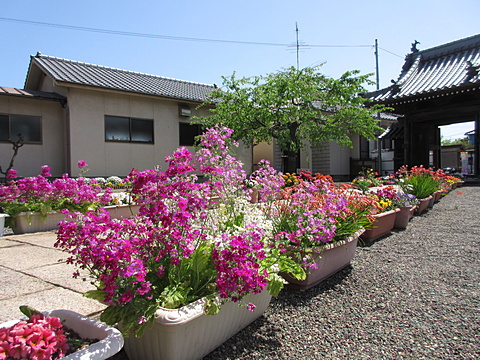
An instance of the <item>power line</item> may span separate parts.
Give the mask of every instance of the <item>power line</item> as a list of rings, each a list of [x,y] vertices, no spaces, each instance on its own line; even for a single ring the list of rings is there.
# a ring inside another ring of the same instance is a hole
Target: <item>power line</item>
[[[65,29],[79,31],[100,33],[114,35],[148,38],[168,40],[181,41],[207,42],[220,43],[225,43],[249,45],[271,46],[284,47],[290,46],[290,44],[281,43],[261,42],[217,39],[190,37],[186,37],[166,35],[142,33],[105,29],[87,27],[43,22],[19,19],[8,18],[0,17],[0,21],[12,22],[16,23],[32,25],[49,27]],[[357,48],[370,47],[373,45],[330,45],[308,44],[304,46],[321,48],[319,47],[328,48]]]
[[[388,53],[403,59],[403,57],[397,54],[387,50],[383,48],[380,47],[378,48]]]

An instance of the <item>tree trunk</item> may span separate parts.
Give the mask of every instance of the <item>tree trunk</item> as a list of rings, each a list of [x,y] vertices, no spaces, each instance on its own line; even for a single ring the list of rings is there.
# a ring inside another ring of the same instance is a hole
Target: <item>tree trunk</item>
[[[300,167],[300,152],[298,151],[284,151],[283,154],[283,172],[286,173],[296,173],[298,168]]]

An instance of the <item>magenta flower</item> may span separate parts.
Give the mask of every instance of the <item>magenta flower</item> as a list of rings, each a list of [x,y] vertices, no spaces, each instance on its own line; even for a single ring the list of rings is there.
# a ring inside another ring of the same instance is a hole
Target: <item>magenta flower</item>
[[[79,169],[81,169],[88,166],[87,162],[84,160],[79,160],[77,165]]]
[[[17,170],[11,169],[7,171],[6,178],[11,179],[15,178],[17,177],[17,173],[19,172],[15,171]]]

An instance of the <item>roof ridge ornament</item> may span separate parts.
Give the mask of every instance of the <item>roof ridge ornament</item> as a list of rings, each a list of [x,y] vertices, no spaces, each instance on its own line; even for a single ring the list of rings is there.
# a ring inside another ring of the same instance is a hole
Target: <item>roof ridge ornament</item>
[[[414,53],[420,51],[417,49],[417,45],[421,43],[416,40],[414,40],[414,42],[412,44],[411,48],[411,52]]]

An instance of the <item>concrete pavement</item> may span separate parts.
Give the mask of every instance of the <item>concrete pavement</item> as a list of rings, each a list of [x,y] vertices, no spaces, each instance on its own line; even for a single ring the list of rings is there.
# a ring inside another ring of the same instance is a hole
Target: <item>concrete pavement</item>
[[[0,323],[23,316],[18,307],[22,305],[27,305],[42,311],[57,309],[68,309],[89,316],[94,316],[105,307],[96,301],[83,297],[84,292],[94,288],[92,285],[79,279],[71,278],[76,267],[66,263],[68,254],[54,248],[56,237],[54,230],[49,232],[16,235],[6,234],[0,238]]]

